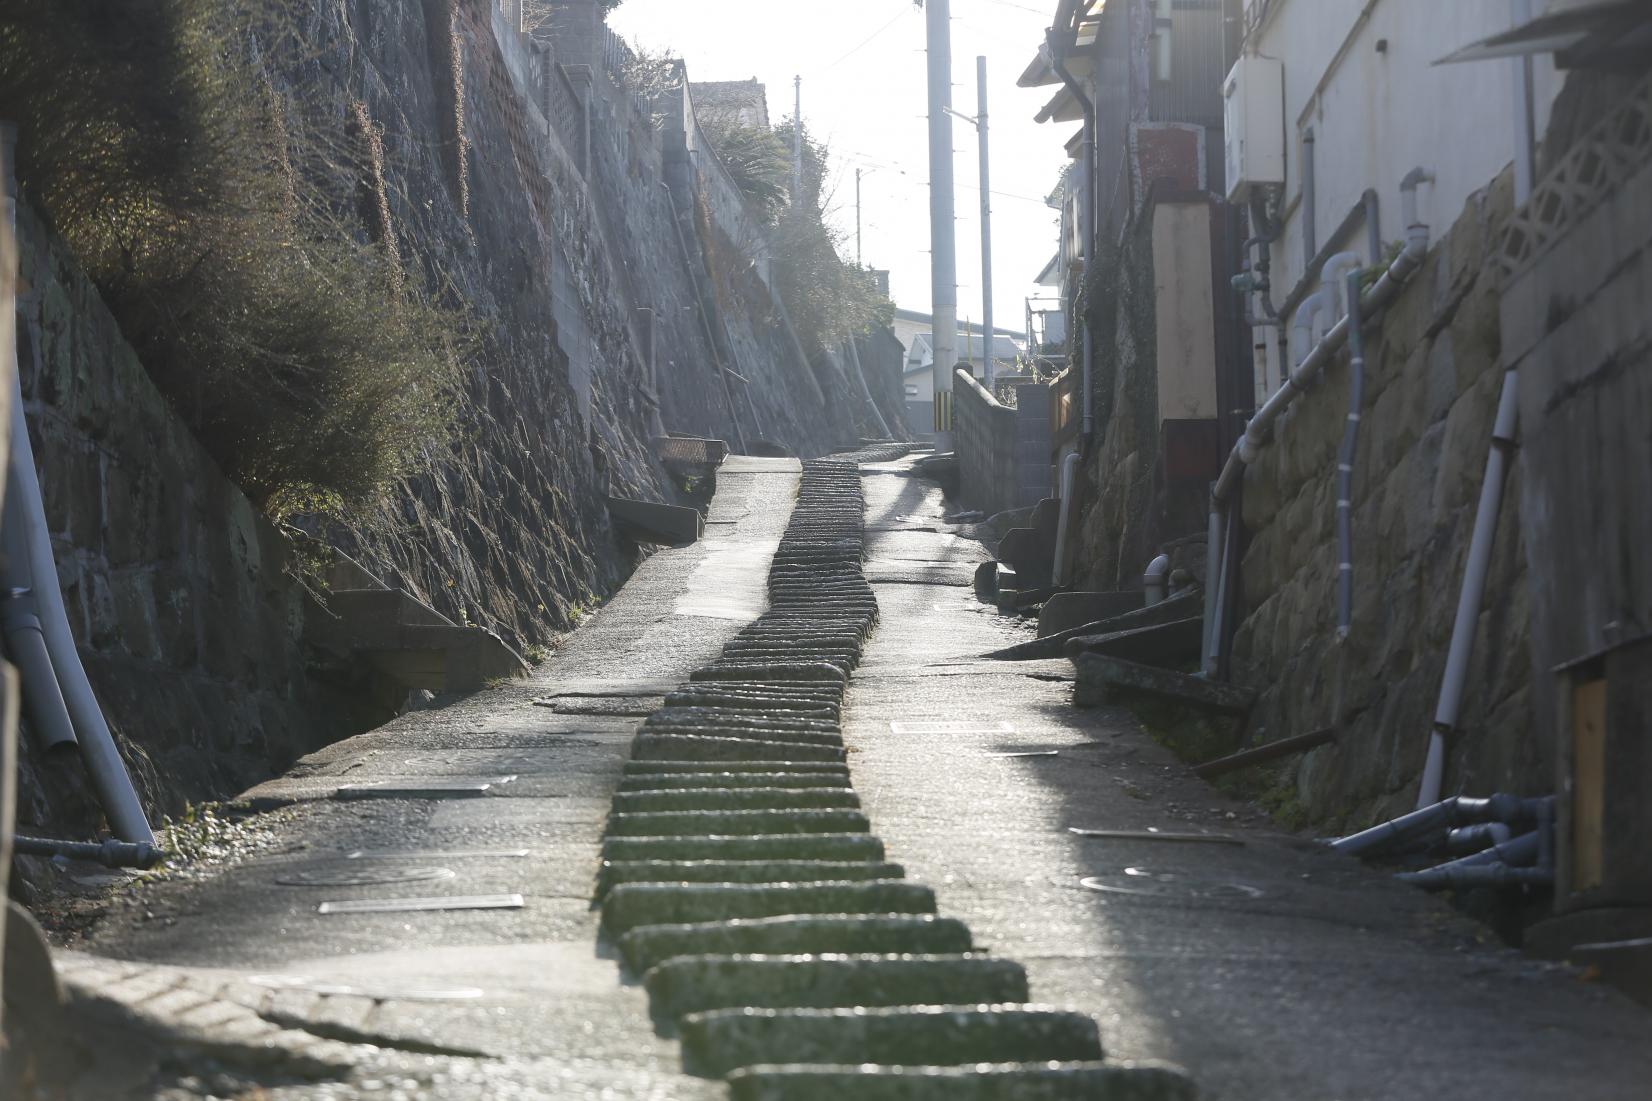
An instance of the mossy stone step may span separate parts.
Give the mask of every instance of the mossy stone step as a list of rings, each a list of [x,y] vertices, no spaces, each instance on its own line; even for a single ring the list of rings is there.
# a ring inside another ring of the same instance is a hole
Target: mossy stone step
[[[750,787],[746,788],[709,788],[668,791],[622,792],[613,797],[613,811],[622,813],[692,810],[821,809],[860,809],[860,800],[853,790],[845,788],[819,788],[815,789]]]
[[[740,1067],[776,1063],[937,1065],[1101,1060],[1104,1054],[1096,1021],[1084,1014],[1026,1005],[975,1005],[971,1006],[915,1006],[839,1009],[724,1009],[689,1015],[680,1026],[685,1068],[697,1075],[723,1076]]]
[[[729,836],[764,834],[850,833],[869,832],[870,825],[865,815],[855,810],[734,810],[730,811],[690,811],[615,813],[609,816],[606,831],[609,836]]]
[[[846,784],[849,773],[846,764],[812,761],[793,761],[719,762],[712,764],[697,760],[632,760],[625,763],[623,771],[626,779],[643,776],[706,774],[709,770],[722,774],[782,773],[795,776],[836,777]]]
[[[974,1066],[768,1065],[742,1068],[729,1076],[731,1101],[998,1101],[1197,1101],[1198,1091],[1187,1074],[1170,1066],[1088,1063],[979,1064]]]
[[[848,677],[843,669],[827,662],[797,662],[793,663],[726,661],[718,661],[709,666],[695,671],[689,676],[692,682],[744,681],[751,680],[774,682],[798,681],[844,684]]]
[[[638,736],[700,736],[768,743],[798,744],[835,748],[843,746],[843,739],[839,730],[819,731],[780,727],[768,727],[757,725],[663,722],[643,725]]]
[[[784,761],[842,763],[846,758],[846,750],[840,745],[822,745],[785,741],[711,736],[699,734],[639,734],[632,742],[632,760],[729,762],[733,761],[774,762]]]
[[[762,883],[628,883],[612,888],[602,904],[603,927],[616,936],[640,926],[810,914],[933,914],[936,902],[931,888],[900,880],[845,881]]]
[[[695,771],[675,773],[629,773],[621,781],[619,790],[621,794],[660,791],[685,791],[739,788],[751,789],[780,788],[804,790],[846,788],[848,784],[847,773],[808,773],[773,771],[759,772]]]
[[[835,720],[782,713],[776,710],[754,710],[711,706],[666,706],[652,713],[645,721],[644,726],[749,726],[765,730],[780,729],[793,729],[824,733],[839,733],[841,728]]]
[[[652,861],[604,861],[598,873],[598,897],[617,886],[629,883],[808,883],[903,879],[906,873],[901,865],[878,861]]]
[[[1017,1002],[1027,1002],[1027,977],[1021,965],[1010,961],[971,955],[818,954],[810,955],[714,955],[677,957],[646,971],[644,981],[656,1017],[672,1021],[694,1012],[730,1007],[815,1008]]]
[[[881,861],[885,856],[884,842],[869,833],[681,836],[609,836],[603,842],[603,857],[610,860],[834,860]]]
[[[787,915],[778,917],[635,927],[617,941],[628,967],[639,975],[669,958],[694,955],[904,954],[960,955],[972,951],[972,939],[968,927],[956,919],[925,915],[902,914],[858,915]]]

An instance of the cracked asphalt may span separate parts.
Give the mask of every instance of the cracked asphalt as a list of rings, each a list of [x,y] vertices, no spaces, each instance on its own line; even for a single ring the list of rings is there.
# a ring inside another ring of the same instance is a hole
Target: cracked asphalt
[[[657,1036],[644,993],[600,941],[592,894],[604,827],[638,721],[766,608],[766,570],[791,513],[800,468],[787,460],[731,459],[721,472],[704,543],[652,556],[618,595],[528,679],[410,716],[306,758],[291,773],[247,793],[273,824],[260,848],[245,858],[127,890],[81,951],[60,954],[59,971],[79,1016],[78,1078],[64,1097],[105,1099],[605,1098],[694,1100],[726,1096],[723,1084],[683,1074],[677,1043]],[[975,602],[970,579],[985,550],[947,522],[940,492],[902,461],[864,466],[869,580],[882,613],[843,702],[843,736],[864,811],[909,879],[934,888],[940,912],[967,922],[979,946],[1026,965],[1034,1001],[1095,1016],[1109,1059],[1169,1061],[1188,1069],[1206,1098],[1362,1101],[1439,1093],[1500,1098],[1645,1098],[1652,1075],[1652,1016],[1571,970],[1510,953],[1441,902],[1284,832],[1196,778],[1120,709],[1073,709],[1069,662],[992,662],[979,655],[1031,637],[1030,628]],[[460,897],[490,909],[321,914],[322,904]],[[1070,828],[1209,832],[1226,839],[1202,844],[1082,838]],[[374,786],[450,785],[439,797],[380,797]]]

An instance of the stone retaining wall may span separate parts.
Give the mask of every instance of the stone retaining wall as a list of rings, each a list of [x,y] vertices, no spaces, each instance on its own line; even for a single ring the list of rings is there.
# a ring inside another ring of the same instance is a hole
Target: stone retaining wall
[[[1471,199],[1450,232],[1440,235],[1423,268],[1368,335],[1366,394],[1353,482],[1354,596],[1352,632],[1343,643],[1336,640],[1335,470],[1347,401],[1348,361],[1342,354],[1281,421],[1269,446],[1244,479],[1244,522],[1251,539],[1242,564],[1241,614],[1233,649],[1233,678],[1262,692],[1251,730],[1259,742],[1336,727],[1337,741],[1302,758],[1274,797],[1290,819],[1355,827],[1412,808],[1428,739],[1501,384],[1498,289],[1490,259],[1511,208],[1512,185],[1507,174]],[[1546,791],[1552,783],[1546,748],[1533,739],[1530,718],[1529,599],[1521,544],[1518,472],[1508,485],[1463,704],[1462,729],[1449,762],[1448,792]]]
[[[290,544],[215,465],[158,392],[91,284],[26,204],[19,204],[20,273],[29,293],[19,300],[19,373],[66,609],[87,671],[150,812],[178,812],[183,800],[240,790],[310,750],[356,727],[359,719],[346,697],[310,679],[300,644],[304,594],[287,573],[292,564]],[[100,815],[87,799],[78,760],[43,762],[23,737],[19,821],[23,832],[90,832]]]

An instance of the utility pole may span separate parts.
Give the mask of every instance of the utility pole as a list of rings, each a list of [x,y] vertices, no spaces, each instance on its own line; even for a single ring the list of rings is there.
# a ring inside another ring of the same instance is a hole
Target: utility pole
[[[990,183],[988,129],[987,62],[986,56],[977,56],[978,95],[978,113],[976,121],[979,141],[982,257],[983,321],[984,343],[983,354],[985,381],[989,392],[995,387],[995,335],[993,313]]]
[[[855,172],[856,218],[856,259],[857,267],[863,267],[862,252],[862,210],[861,191],[862,169],[857,167]]]
[[[933,376],[934,386],[934,447],[937,455],[953,450],[952,415],[953,370],[957,360],[957,314],[951,88],[950,0],[926,0],[928,95],[928,119],[931,211]]]
[[[985,382],[990,390],[995,384],[995,366],[993,358],[994,325],[993,320],[992,281],[991,219],[986,64],[987,58],[981,55],[977,60],[978,94],[978,114],[972,117],[948,107],[946,113],[974,126],[977,131],[980,163],[979,182],[982,249],[983,333],[983,362]]]
[[[795,97],[794,120],[794,141],[792,175],[792,200],[795,207],[803,202],[803,137],[801,113],[801,75],[794,78]]]

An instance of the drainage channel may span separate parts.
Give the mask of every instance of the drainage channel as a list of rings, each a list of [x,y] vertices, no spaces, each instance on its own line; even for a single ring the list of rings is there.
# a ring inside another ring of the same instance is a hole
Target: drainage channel
[[[899,459],[907,449],[897,446],[806,462],[795,510],[769,571],[770,607],[641,724],[608,822],[598,892],[604,932],[648,994],[658,1029],[680,1039],[688,1072],[728,1080],[734,1101],[928,1101],[1119,1099],[1179,1101],[1196,1096],[1191,1081],[1174,1069],[1105,1063],[1097,1025],[1085,1015],[1030,1004],[1024,968],[979,949],[964,923],[937,914],[934,894],[889,860],[854,791],[840,724],[843,693],[879,614],[875,597],[863,574],[864,522],[859,463]]]

